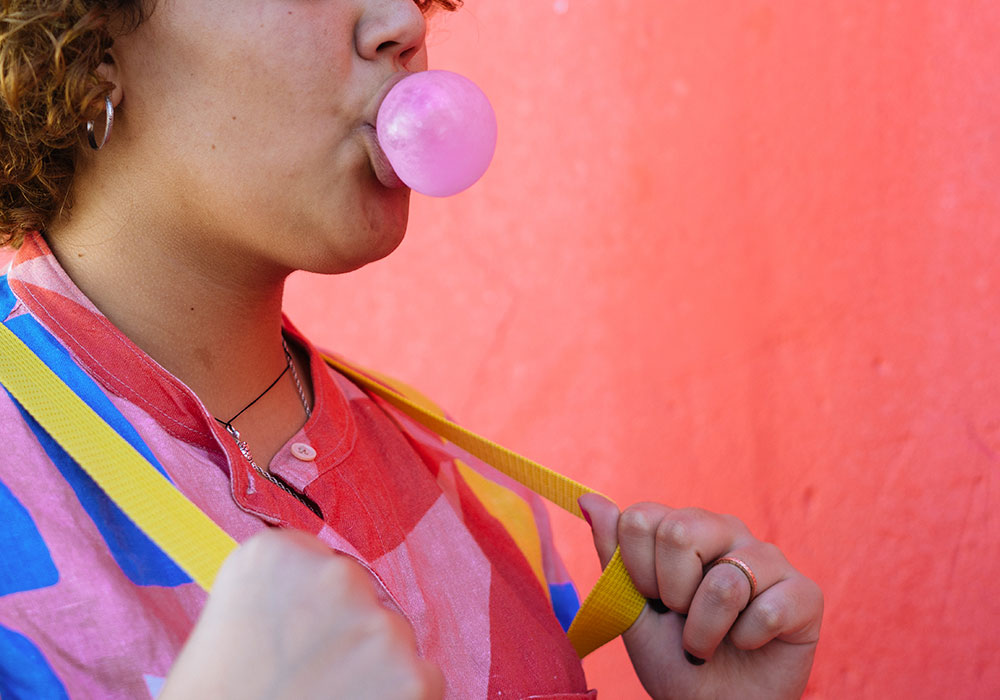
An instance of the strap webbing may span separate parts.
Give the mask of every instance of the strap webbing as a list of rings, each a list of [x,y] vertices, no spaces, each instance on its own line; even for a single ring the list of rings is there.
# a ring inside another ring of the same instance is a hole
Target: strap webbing
[[[140,529],[205,590],[209,589],[226,557],[237,548],[238,543],[204,514],[86,404],[5,325],[0,324],[0,382],[53,439],[60,445]]]
[[[224,560],[239,545],[189,500],[104,421],[28,348],[10,329],[0,323],[0,383],[63,449],[77,462],[134,523],[203,588],[209,590]],[[479,436],[434,413],[338,361],[325,358],[337,370],[430,429],[573,514],[581,517],[577,499],[590,489]],[[581,658],[626,630],[640,614],[646,602],[634,587],[617,551],[581,607],[568,632],[570,641]]]

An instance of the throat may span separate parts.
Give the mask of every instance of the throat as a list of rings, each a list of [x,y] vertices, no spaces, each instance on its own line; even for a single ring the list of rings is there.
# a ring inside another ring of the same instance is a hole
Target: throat
[[[289,346],[285,345],[285,366],[274,380],[231,417],[226,419],[215,416],[217,421],[238,436],[251,452],[257,465],[264,469],[268,469],[275,456],[304,426],[310,417],[313,399],[312,386],[309,380],[308,364],[299,353],[293,353]]]
[[[229,421],[216,420],[225,426],[242,454],[243,462],[242,467],[252,469],[260,476],[288,493],[302,503],[321,519],[323,515],[317,504],[303,493],[296,490],[275,471],[275,458],[280,452],[292,450],[289,446],[311,416],[312,384],[299,379],[308,368],[307,355],[295,356],[285,345],[287,367],[268,388]]]

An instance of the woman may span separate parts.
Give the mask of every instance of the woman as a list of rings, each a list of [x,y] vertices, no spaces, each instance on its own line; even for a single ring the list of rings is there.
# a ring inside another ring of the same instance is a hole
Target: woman
[[[283,281],[295,270],[342,274],[385,256],[399,244],[406,227],[409,192],[393,174],[375,140],[372,125],[382,97],[406,73],[426,69],[425,12],[450,0],[158,0],[4,0],[0,44],[3,98],[2,235],[19,249],[0,293],[0,317],[109,422],[143,449],[184,494],[244,545],[226,564],[209,599],[130,524],[8,395],[0,400],[5,449],[0,461],[2,515],[13,527],[0,568],[0,696],[20,697],[142,697],[162,691],[161,697],[592,697],[557,618],[571,612],[564,571],[549,543],[544,511],[530,494],[437,438],[328,367],[281,313]],[[636,671],[653,697],[796,697],[805,686],[819,632],[823,599],[817,587],[732,517],[645,503],[624,510],[593,494],[581,499],[603,564],[617,545],[639,591],[653,601],[624,637]]]

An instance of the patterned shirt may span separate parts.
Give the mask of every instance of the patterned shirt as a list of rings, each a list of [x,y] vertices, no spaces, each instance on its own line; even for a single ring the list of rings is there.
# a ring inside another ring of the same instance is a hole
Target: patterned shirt
[[[309,351],[315,405],[311,417],[274,457],[268,468],[319,506],[320,518],[299,499],[259,476],[191,390],[155,362],[112,325],[69,279],[39,234],[29,235],[0,282],[0,318],[108,423],[233,538],[241,542],[268,526],[292,527],[315,534],[334,551],[357,560],[370,572],[382,604],[402,614],[414,628],[420,653],[443,669],[449,698],[589,698],[582,668],[563,631],[579,603],[553,546],[545,509],[534,494],[436,436],[325,365],[310,344],[285,320],[285,335]],[[0,589],[0,695],[5,700],[63,698],[154,698],[205,604],[206,594],[149,540],[6,392],[0,392]]]

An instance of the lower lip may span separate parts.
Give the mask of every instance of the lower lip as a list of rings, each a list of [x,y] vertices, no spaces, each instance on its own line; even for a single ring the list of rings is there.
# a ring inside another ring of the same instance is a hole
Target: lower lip
[[[376,129],[371,125],[366,123],[362,128],[362,132],[374,174],[381,184],[387,188],[394,189],[405,187],[405,183],[401,180],[395,172],[378,142]]]

